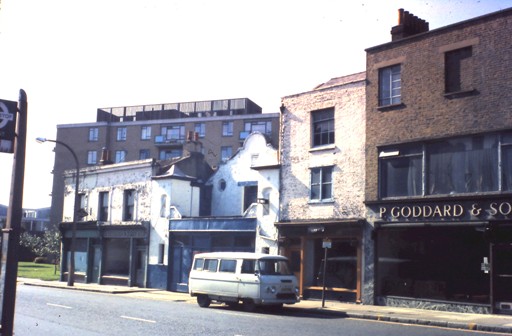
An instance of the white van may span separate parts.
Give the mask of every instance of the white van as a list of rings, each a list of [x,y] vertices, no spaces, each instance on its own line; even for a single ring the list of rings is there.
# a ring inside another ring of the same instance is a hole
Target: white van
[[[232,306],[237,304],[241,301],[245,310],[250,311],[260,305],[280,307],[284,304],[293,304],[299,301],[298,294],[298,282],[288,265],[288,261],[284,256],[242,252],[213,252],[211,253],[203,253],[195,255],[189,278],[189,292],[191,296],[196,296],[199,307],[208,307],[212,301],[222,302]]]

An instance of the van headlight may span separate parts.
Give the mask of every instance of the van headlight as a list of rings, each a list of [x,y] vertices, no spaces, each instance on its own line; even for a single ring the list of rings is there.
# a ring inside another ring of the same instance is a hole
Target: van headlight
[[[272,294],[276,293],[276,287],[274,286],[268,286],[266,289],[267,293],[272,293]]]

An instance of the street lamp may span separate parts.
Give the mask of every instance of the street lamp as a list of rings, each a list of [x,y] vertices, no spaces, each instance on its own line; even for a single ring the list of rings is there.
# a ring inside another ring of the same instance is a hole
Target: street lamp
[[[75,257],[76,235],[76,227],[78,218],[79,200],[78,194],[79,182],[79,173],[80,171],[79,162],[76,154],[71,147],[62,141],[54,140],[39,137],[35,139],[38,143],[51,142],[61,145],[68,149],[73,156],[76,166],[75,182],[74,203],[72,229],[72,236],[70,250],[70,258],[68,266],[68,273],[67,286],[74,286]]]

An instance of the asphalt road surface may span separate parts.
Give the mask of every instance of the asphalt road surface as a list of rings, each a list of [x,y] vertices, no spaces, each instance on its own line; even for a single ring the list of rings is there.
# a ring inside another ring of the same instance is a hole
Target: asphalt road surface
[[[402,335],[412,336],[416,335],[427,336],[458,336],[462,335],[475,336],[491,335],[488,333],[399,324],[321,315],[313,315],[294,309],[284,309],[276,312],[260,310],[252,313],[213,304],[208,308],[201,308],[195,304],[183,302],[172,302],[147,299],[133,298],[119,294],[107,294],[61,289],[19,285],[17,292],[14,328],[14,334],[18,336],[58,335],[73,336],[106,335],[157,335],[246,336],[278,335],[282,336],[329,335],[353,336],[358,335],[393,336]]]

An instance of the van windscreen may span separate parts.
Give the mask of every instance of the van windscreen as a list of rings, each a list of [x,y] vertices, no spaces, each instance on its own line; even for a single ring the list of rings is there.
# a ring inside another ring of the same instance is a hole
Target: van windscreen
[[[286,260],[276,259],[264,259],[258,261],[258,265],[259,271],[261,275],[292,275],[290,268]]]

